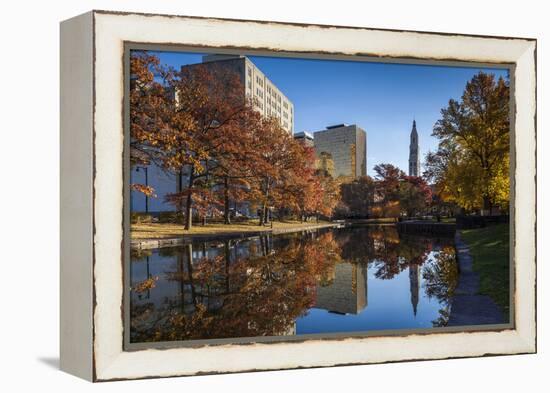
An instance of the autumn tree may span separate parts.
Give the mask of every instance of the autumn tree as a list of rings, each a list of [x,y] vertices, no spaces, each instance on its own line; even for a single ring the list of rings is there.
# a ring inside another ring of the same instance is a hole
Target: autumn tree
[[[350,182],[342,183],[340,187],[341,193],[341,201],[347,206],[349,216],[367,218],[369,215],[374,200],[375,184],[374,180],[369,176],[362,176]]]
[[[316,171],[315,176],[320,187],[316,191],[320,197],[318,199],[318,203],[315,210],[316,213],[326,217],[331,218],[341,197],[340,182],[329,174],[322,171]]]
[[[405,173],[397,167],[388,163],[382,163],[374,166],[376,184],[376,188],[375,192],[377,197],[376,208],[381,212],[377,215],[384,217],[397,217],[400,213],[399,203],[400,197],[399,192],[401,183],[405,177]]]
[[[412,217],[425,210],[430,206],[432,199],[432,190],[423,178],[414,176],[405,176],[403,180],[400,182],[398,191],[399,201],[399,205],[402,213],[406,213],[407,217]]]
[[[192,225],[193,206],[205,206],[218,204],[212,192],[212,171],[220,165],[229,143],[239,140],[243,114],[250,109],[242,94],[242,86],[238,75],[227,68],[220,66],[208,66],[204,64],[197,64],[190,66],[182,67],[181,71],[174,73],[174,78],[169,81],[169,88],[173,93],[174,103],[170,126],[174,133],[174,138],[163,146],[165,156],[164,167],[184,175],[185,183],[177,192],[168,196],[168,200],[180,208],[185,207],[185,229],[189,230]]]
[[[307,180],[312,169],[308,164],[307,148],[296,141],[292,137],[286,130],[282,128],[278,120],[273,118],[262,119],[261,132],[256,132],[252,137],[252,148],[250,152],[250,171],[257,180],[253,186],[251,194],[260,207],[260,216],[259,225],[265,225],[268,221],[269,207],[279,207],[284,205],[288,202],[286,192],[293,186],[299,187],[308,183],[300,181],[300,176]]]
[[[268,220],[269,208],[288,209],[300,215],[331,215],[338,197],[338,190],[328,172],[316,172],[313,150],[295,141],[276,118],[266,118],[254,109],[255,103],[245,98],[241,79],[234,71],[221,65],[203,63],[184,66],[180,71],[161,65],[157,57],[145,51],[133,51],[131,57],[131,88],[130,101],[131,163],[155,166],[174,176],[177,183],[177,191],[165,196],[166,201],[172,204],[184,219],[185,230],[191,229],[194,215],[199,215],[205,220],[207,215],[223,214],[225,223],[230,224],[230,203],[246,201],[257,203],[261,211],[259,224],[264,225]],[[134,184],[133,189],[151,195],[155,192],[146,185]]]
[[[232,129],[227,132],[224,142],[220,145],[216,157],[216,164],[212,171],[212,175],[215,179],[215,188],[223,207],[224,224],[230,224],[231,220],[230,209],[230,202],[236,203],[245,201],[252,196],[251,190],[258,177],[254,167],[261,158],[257,150],[259,146],[255,144],[256,140],[255,135],[261,135],[263,122],[260,114],[248,107],[240,113],[238,121],[234,121],[231,125]]]
[[[164,83],[169,76],[169,72],[161,65],[157,57],[142,51],[133,51],[130,60],[130,90],[129,94],[130,108],[130,162],[131,166],[142,165],[150,165],[153,161],[162,165],[162,149],[169,130],[169,122],[172,115],[166,87]],[[132,182],[131,188],[148,196],[153,196],[154,191],[150,186]]]
[[[426,177],[437,185],[438,191],[445,200],[454,202],[467,209],[481,208],[485,211],[490,210],[493,205],[507,206],[509,202],[509,151],[510,147],[509,118],[509,82],[501,77],[497,80],[494,74],[479,72],[467,84],[460,101],[451,99],[447,107],[441,110],[441,119],[435,124],[432,135],[439,139],[438,151],[427,154],[426,161]]]

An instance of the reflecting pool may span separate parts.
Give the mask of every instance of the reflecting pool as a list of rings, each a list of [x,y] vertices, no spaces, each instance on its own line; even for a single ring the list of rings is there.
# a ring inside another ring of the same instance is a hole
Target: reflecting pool
[[[393,225],[335,228],[273,236],[269,235],[241,239],[198,242],[184,246],[132,252],[130,272],[130,342],[164,341],[376,331],[380,330],[444,327],[449,315],[450,302],[457,284],[458,272],[452,238],[409,236],[399,234]]]

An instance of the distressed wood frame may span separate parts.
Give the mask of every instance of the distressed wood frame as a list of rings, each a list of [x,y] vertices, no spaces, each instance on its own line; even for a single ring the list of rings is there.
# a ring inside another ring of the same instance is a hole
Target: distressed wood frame
[[[61,317],[61,368],[69,373],[94,381],[330,366],[508,354],[533,353],[536,349],[536,39],[489,37],[421,32],[174,16],[93,11],[61,23]],[[450,332],[379,337],[351,337],[328,340],[310,339],[300,342],[276,342],[125,351],[123,338],[124,246],[123,189],[124,117],[124,50],[126,43],[269,51],[309,56],[322,55],[365,56],[391,61],[427,62],[442,61],[514,65],[514,133],[515,170],[512,180],[518,192],[512,194],[513,246],[515,294],[513,299],[514,323],[512,328],[496,331]]]

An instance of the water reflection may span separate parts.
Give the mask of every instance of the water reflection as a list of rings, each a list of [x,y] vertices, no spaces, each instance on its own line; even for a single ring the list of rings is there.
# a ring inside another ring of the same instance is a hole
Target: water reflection
[[[457,270],[451,239],[400,236],[393,226],[333,229],[281,236],[266,236],[244,239],[197,243],[177,248],[167,248],[133,253],[131,266],[130,333],[132,342],[266,336],[444,326],[448,317],[449,301],[456,286]]]

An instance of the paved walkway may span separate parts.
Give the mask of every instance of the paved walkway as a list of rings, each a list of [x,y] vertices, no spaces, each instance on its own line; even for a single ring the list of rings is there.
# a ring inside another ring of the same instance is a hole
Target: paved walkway
[[[456,231],[455,238],[455,245],[457,253],[457,260],[459,264],[459,280],[452,303],[450,317],[447,326],[458,326],[488,324],[500,324],[505,323],[502,313],[496,303],[488,296],[479,294],[479,275],[473,271],[473,260],[468,247],[461,237],[459,231]]]

